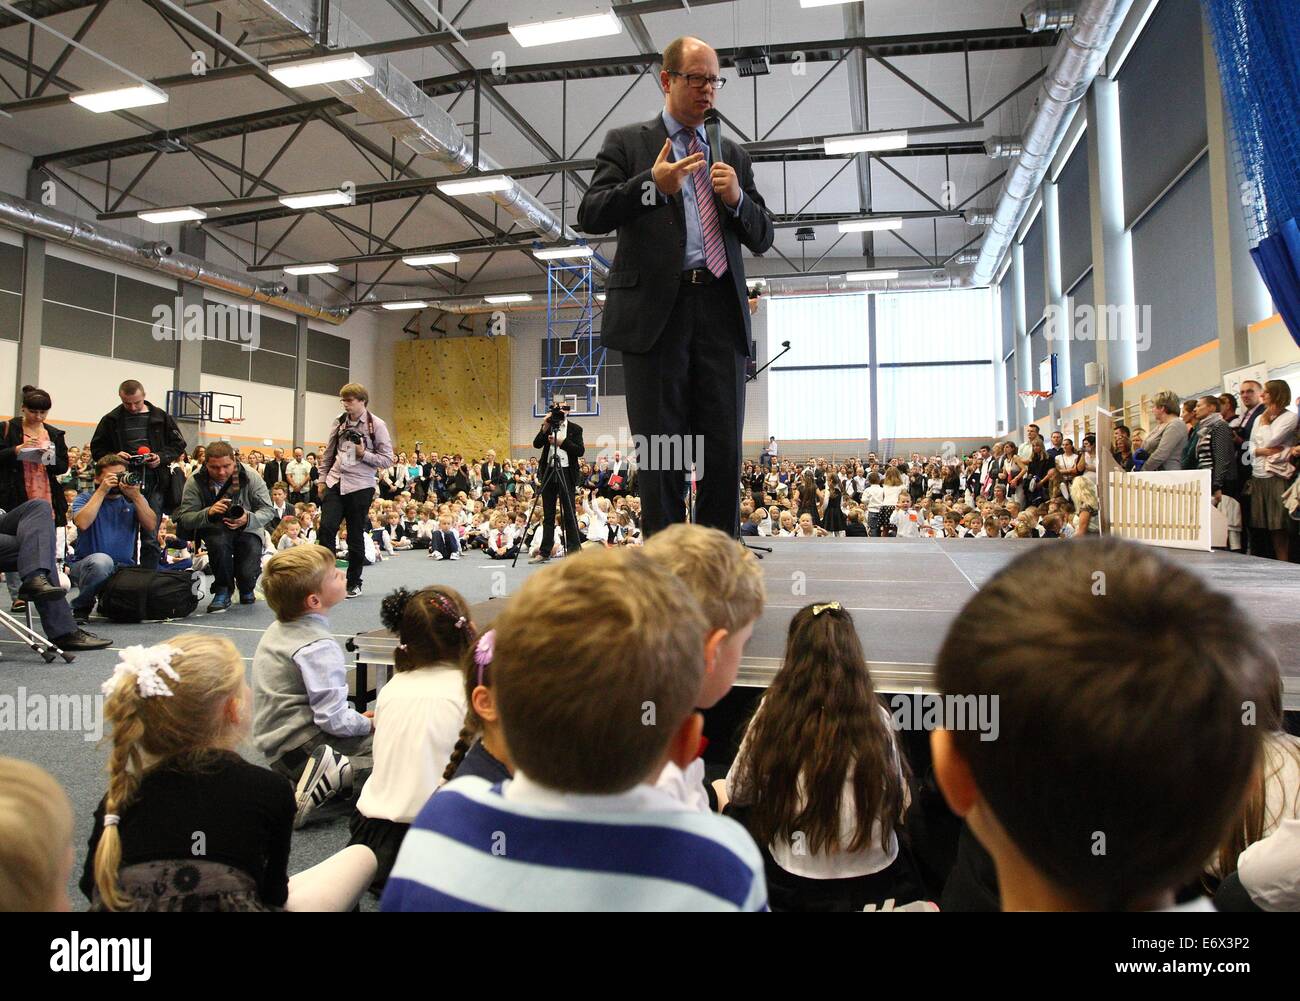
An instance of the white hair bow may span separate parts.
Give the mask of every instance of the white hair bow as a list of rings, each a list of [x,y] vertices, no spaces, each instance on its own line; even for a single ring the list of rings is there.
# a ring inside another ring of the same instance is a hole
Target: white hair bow
[[[100,688],[105,696],[111,696],[123,674],[134,675],[139,695],[144,698],[155,696],[170,696],[174,694],[160,675],[165,674],[176,682],[181,678],[171,664],[171,658],[181,651],[164,643],[148,647],[136,645],[123,649],[119,654],[119,663],[115,666],[113,674]]]

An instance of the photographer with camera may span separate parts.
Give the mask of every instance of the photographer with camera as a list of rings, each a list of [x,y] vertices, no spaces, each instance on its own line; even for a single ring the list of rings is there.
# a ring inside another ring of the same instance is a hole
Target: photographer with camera
[[[91,452],[96,462],[105,455],[115,454],[125,461],[129,470],[143,474],[141,490],[156,518],[161,516],[165,489],[170,467],[186,449],[186,442],[173,417],[147,401],[144,387],[138,380],[125,380],[117,391],[122,404],[100,419],[91,441]],[[141,531],[140,567],[157,569],[161,553],[155,532]]]
[[[187,536],[206,545],[210,568],[214,575],[213,598],[207,610],[210,614],[224,612],[230,607],[233,588],[238,585],[240,604],[254,604],[254,587],[261,572],[261,557],[264,545],[263,530],[275,515],[265,481],[249,466],[236,462],[232,445],[219,441],[208,445],[205,463],[186,483],[181,502],[172,515],[178,529]]]
[[[563,395],[556,393],[549,412],[533,442],[535,448],[541,449],[539,472],[543,485],[543,531],[541,549],[530,559],[529,563],[544,563],[549,560],[553,547],[557,498],[561,499],[566,551],[571,554],[577,552],[582,544],[574,504],[575,480],[578,470],[578,460],[585,452],[582,427],[567,420],[567,414],[570,408]]]
[[[78,595],[71,605],[77,624],[88,622],[98,591],[119,567],[136,565],[136,541],[141,532],[156,533],[157,517],[140,491],[140,475],[128,471],[124,462],[118,455],[110,454],[99,459],[95,466],[94,491],[82,491],[72,503],[72,520],[78,532],[73,560],[68,567],[69,578],[78,586]]]
[[[318,543],[333,552],[340,523],[346,521],[348,547],[347,598],[360,597],[365,556],[365,539],[369,531],[368,511],[375,494],[377,472],[394,464],[395,456],[386,424],[367,410],[368,392],[361,384],[349,383],[340,389],[340,400],[343,410],[332,427],[320,465],[320,478],[325,487]]]

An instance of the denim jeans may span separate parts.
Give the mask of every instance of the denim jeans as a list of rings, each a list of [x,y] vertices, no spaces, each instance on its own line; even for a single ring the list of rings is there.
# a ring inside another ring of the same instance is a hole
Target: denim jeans
[[[224,528],[203,531],[200,536],[206,546],[209,557],[209,568],[214,576],[213,593],[223,592],[232,594],[236,583],[241,594],[252,594],[261,571],[261,557],[263,549],[263,541],[260,533],[228,530]]]
[[[115,572],[117,568],[132,564],[115,561],[112,556],[104,553],[90,553],[68,566],[67,571],[71,581],[78,586],[78,592],[75,600],[71,603],[74,613],[89,613],[93,608],[96,594],[102,586]]]

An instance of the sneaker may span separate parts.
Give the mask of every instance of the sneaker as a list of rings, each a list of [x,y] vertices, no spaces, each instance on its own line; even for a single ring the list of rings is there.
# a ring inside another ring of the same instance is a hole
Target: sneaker
[[[51,638],[51,642],[62,650],[75,652],[104,649],[111,645],[111,640],[88,632],[84,629],[78,628],[73,632],[60,637]]]
[[[442,553],[436,550],[430,550],[429,558],[436,560],[444,559]]]
[[[450,555],[449,560],[457,560],[461,559],[461,555],[458,551]]]
[[[347,588],[346,597],[349,599],[359,597],[362,595],[362,584],[354,584],[356,585],[351,585]]]
[[[240,592],[239,604],[244,605],[250,605],[256,603],[256,596],[251,592]]]
[[[327,745],[322,745],[313,750],[296,787],[296,798],[297,808],[293,824],[293,829],[300,829],[312,812],[340,793],[343,789],[345,769],[348,789],[352,783],[352,770],[350,762],[346,756],[340,755]]]
[[[231,597],[229,593],[224,591],[219,591],[214,593],[211,603],[208,605],[207,612],[211,614],[221,613],[227,611],[231,605]]]

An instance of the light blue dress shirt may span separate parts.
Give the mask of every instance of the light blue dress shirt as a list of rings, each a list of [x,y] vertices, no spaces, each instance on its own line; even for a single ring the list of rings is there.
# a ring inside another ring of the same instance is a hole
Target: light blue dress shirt
[[[688,175],[681,189],[684,202],[687,235],[683,268],[688,270],[706,267],[704,243],[695,196],[694,175]],[[688,127],[679,123],[665,108],[661,115],[671,141],[674,161],[684,159],[688,154],[689,135],[682,131]],[[701,125],[695,129],[705,158],[706,170],[712,165],[706,129]],[[742,189],[741,198],[734,208],[728,209],[734,218],[743,204],[744,194]]]

